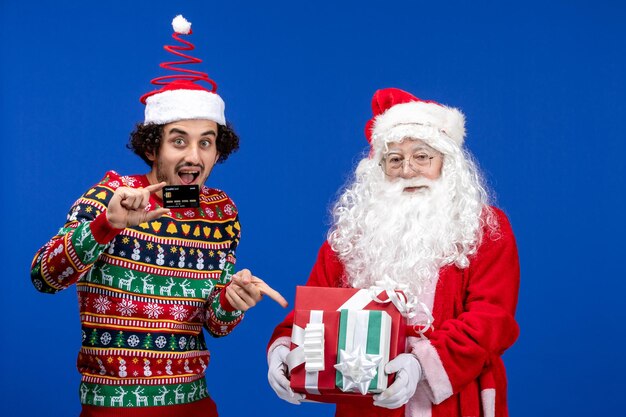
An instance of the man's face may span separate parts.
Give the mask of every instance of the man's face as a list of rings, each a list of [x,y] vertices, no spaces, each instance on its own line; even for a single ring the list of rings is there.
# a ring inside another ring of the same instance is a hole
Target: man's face
[[[148,153],[147,157],[153,162],[152,169],[148,176],[151,183],[165,181],[169,185],[187,185],[196,184],[202,186],[208,177],[219,156],[216,145],[218,126],[216,122],[207,120],[183,120],[166,124],[163,128],[163,132],[158,154]]]
[[[443,164],[443,155],[438,151],[427,145],[421,140],[407,138],[400,142],[392,142],[388,144],[388,149],[383,158],[381,164],[388,180],[394,181],[400,178],[407,180],[417,180],[420,178],[425,178],[429,180],[436,180],[440,177]],[[412,193],[420,191],[428,185],[405,186],[404,192]]]

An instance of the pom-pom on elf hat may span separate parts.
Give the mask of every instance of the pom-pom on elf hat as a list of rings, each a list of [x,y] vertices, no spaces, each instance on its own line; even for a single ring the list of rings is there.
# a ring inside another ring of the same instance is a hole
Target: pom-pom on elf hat
[[[365,132],[366,137],[371,146],[371,155],[382,150],[386,143],[400,141],[407,137],[421,139],[437,148],[437,143],[443,134],[460,148],[463,144],[465,136],[465,117],[458,109],[445,106],[434,101],[422,100],[405,91],[395,88],[387,88],[375,91],[371,104],[372,106],[373,117],[366,123]]]
[[[181,67],[179,65],[200,64],[202,60],[186,54],[180,51],[192,51],[196,47],[191,43],[181,38],[181,35],[188,35],[192,34],[191,25],[182,15],[178,15],[171,21],[174,32],[172,37],[182,45],[167,45],[163,48],[173,54],[183,58],[183,60],[170,62],[163,62],[159,66],[176,73],[154,78],[151,83],[162,88],[144,94],[140,100],[146,106],[144,124],[165,124],[180,120],[201,119],[214,121],[221,125],[225,125],[225,103],[217,93],[217,85],[206,73]],[[197,82],[205,81],[211,88],[205,87]]]

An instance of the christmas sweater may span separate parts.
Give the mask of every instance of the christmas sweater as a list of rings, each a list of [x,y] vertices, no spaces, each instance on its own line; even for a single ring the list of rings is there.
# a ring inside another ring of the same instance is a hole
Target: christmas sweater
[[[76,283],[82,330],[82,343],[76,365],[83,378],[79,388],[82,405],[110,407],[147,407],[188,404],[208,397],[204,374],[210,358],[202,331],[203,326],[214,338],[226,335],[242,320],[242,312],[231,307],[224,295],[234,269],[236,248],[240,238],[240,227],[236,207],[226,194],[218,190],[201,187],[199,208],[174,209],[161,218],[121,230],[112,228],[106,218],[106,207],[115,190],[122,186],[136,188],[147,187],[149,183],[145,175],[122,176],[110,170],[102,180],[78,199],[70,210],[65,224],[54,237],[39,250],[32,261],[31,280],[36,289],[44,293],[55,293]],[[148,210],[163,204],[159,197],[151,195]]]
[[[439,278],[421,294],[419,301],[424,303],[434,318],[433,327],[418,337],[408,337],[406,349],[417,357],[422,367],[423,377],[414,395],[405,406],[392,410],[374,406],[371,397],[354,396],[337,404],[335,417],[478,417],[508,417],[505,368],[500,355],[518,338],[519,328],[514,317],[519,291],[520,270],[516,244],[508,219],[500,209],[492,208],[498,223],[498,231],[484,230],[482,242],[475,255],[470,258],[470,267],[462,269],[450,264],[440,269]],[[322,246],[306,285],[321,287],[340,287],[346,284],[344,265],[326,241]],[[293,310],[276,328],[269,342],[268,353],[280,345],[289,347],[293,323]],[[420,314],[408,323],[421,329]]]

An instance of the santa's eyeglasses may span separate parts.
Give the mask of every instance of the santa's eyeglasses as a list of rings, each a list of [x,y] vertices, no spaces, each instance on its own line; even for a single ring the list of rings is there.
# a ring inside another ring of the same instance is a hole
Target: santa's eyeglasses
[[[396,153],[386,153],[379,164],[386,175],[396,175],[400,173],[404,170],[404,166],[407,161],[410,169],[417,173],[421,173],[422,170],[430,167],[434,158],[443,155],[432,155],[423,151],[415,153],[408,158],[405,158],[402,154]]]

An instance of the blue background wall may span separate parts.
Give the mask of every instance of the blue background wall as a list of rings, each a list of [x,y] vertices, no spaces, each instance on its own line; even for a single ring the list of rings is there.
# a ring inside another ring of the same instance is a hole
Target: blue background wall
[[[150,79],[163,74],[157,65],[169,56],[160,48],[171,41],[170,20],[181,12],[193,23],[196,55],[206,60],[202,67],[216,80],[227,105],[227,115],[243,139],[241,150],[211,175],[208,185],[226,190],[238,204],[244,228],[238,266],[250,268],[293,301],[295,285],[304,283],[328,225],[328,208],[367,146],[362,132],[374,90],[392,85],[462,109],[467,116],[468,146],[479,160],[500,205],[510,217],[516,233],[522,265],[522,281],[518,317],[522,332],[519,341],[506,353],[511,416],[614,415],[622,408],[624,352],[624,193],[625,46],[624,5],[608,1],[444,2],[347,2],[137,1],[77,2],[0,0],[0,135],[2,142],[0,199],[3,264],[0,319],[0,382],[3,416],[77,416],[79,376],[74,365],[81,339],[74,288],[54,296],[38,294],[27,277],[32,254],[59,228],[72,201],[111,168],[125,174],[145,172],[147,167],[125,147],[129,131],[144,113],[138,97],[151,88]],[[332,415],[331,406],[306,404],[296,408],[277,399],[266,382],[265,343],[285,311],[267,300],[251,311],[239,328],[227,338],[212,341],[208,385],[224,417],[288,412],[295,416]]]

